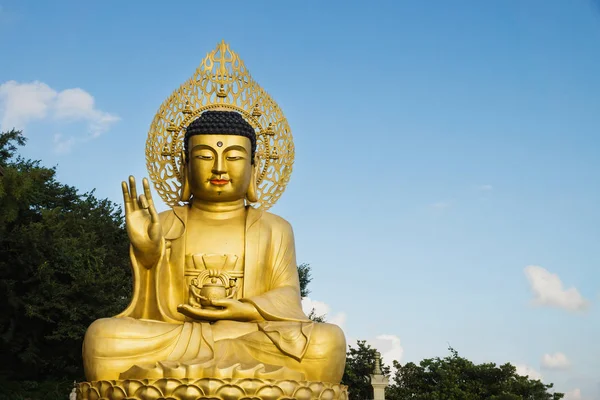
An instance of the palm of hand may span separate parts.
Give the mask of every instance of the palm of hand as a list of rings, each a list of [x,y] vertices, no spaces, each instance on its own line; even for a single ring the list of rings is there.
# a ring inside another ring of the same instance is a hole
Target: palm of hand
[[[142,256],[143,259],[151,264],[158,258],[160,251],[160,245],[163,237],[158,215],[154,206],[149,187],[148,179],[143,178],[143,185],[144,193],[138,197],[134,177],[129,176],[129,187],[126,182],[122,182],[122,186],[125,206],[125,216],[127,231],[132,245],[135,251]]]
[[[137,209],[139,210],[132,211],[126,215],[126,221],[127,231],[133,246],[141,251],[146,251],[157,246],[160,242],[161,237],[160,232],[160,222],[153,222],[150,212],[146,209]]]
[[[186,304],[182,304],[178,306],[178,311],[183,314],[191,318],[199,320],[215,321],[222,320],[247,321],[257,320],[261,318],[255,307],[248,303],[244,303],[234,299],[221,299],[217,300],[212,300],[211,302],[213,306],[222,307],[222,309],[215,310],[196,307]]]

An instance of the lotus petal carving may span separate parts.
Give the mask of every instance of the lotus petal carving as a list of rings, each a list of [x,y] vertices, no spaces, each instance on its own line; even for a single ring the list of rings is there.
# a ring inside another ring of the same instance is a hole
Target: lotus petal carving
[[[224,400],[348,400],[347,388],[341,385],[319,382],[249,378],[235,379],[219,379],[213,378],[191,379],[163,378],[159,379],[127,380],[84,382],[77,385],[77,400]]]

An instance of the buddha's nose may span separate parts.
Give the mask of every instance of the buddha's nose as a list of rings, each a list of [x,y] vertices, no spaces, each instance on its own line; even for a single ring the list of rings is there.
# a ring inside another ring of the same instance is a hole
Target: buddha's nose
[[[214,162],[213,167],[211,172],[216,175],[219,175],[227,173],[226,172],[224,164],[224,161],[222,157],[216,157]]]

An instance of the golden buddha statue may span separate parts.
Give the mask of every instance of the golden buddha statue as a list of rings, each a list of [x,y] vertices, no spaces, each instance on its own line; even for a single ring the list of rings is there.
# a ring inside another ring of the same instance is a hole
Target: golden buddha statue
[[[80,398],[137,398],[127,391],[137,391],[139,398],[188,398],[219,397],[197,382],[218,379],[229,392],[220,398],[254,397],[265,398],[317,398],[330,389],[329,398],[344,398],[346,392],[339,384],[344,370],[346,346],[343,331],[335,325],[310,321],[302,310],[293,233],[289,222],[265,210],[279,198],[288,181],[293,160],[293,145],[289,128],[277,104],[251,79],[242,62],[224,42],[208,55],[193,77],[185,83],[161,106],[150,130],[146,152],[150,176],[159,194],[173,208],[158,215],[153,201],[148,180],[143,180],[143,194],[138,195],[134,177],[122,183],[127,231],[131,242],[130,254],[134,279],[133,298],[128,308],[116,317],[97,320],[89,328],[84,339],[83,354],[86,377],[91,382],[80,385]],[[258,393],[257,382],[266,382],[270,395]],[[244,387],[243,394],[235,394],[234,387]],[[177,390],[173,381],[187,385]],[[146,395],[139,395],[142,380]],[[275,385],[281,394],[272,395]],[[147,394],[156,389],[155,397]]]

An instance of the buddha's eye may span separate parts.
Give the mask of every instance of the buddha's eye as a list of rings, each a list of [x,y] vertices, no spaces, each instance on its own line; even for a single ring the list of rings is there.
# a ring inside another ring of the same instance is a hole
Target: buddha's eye
[[[205,160],[212,160],[213,158],[213,156],[212,155],[204,154],[199,154],[195,156],[196,159]]]
[[[239,156],[227,156],[226,160],[227,159],[229,161],[235,161],[244,159],[243,157]]]

